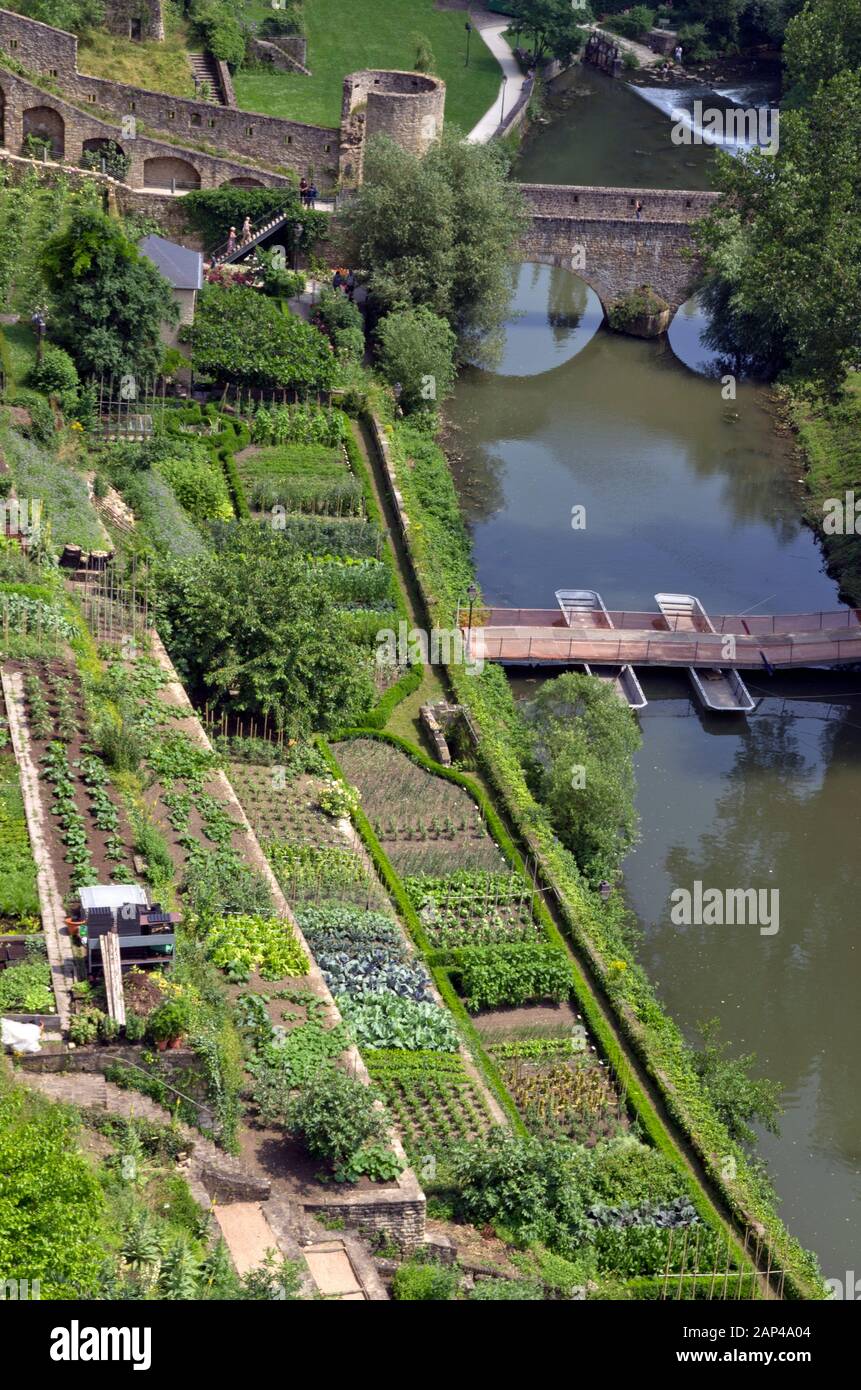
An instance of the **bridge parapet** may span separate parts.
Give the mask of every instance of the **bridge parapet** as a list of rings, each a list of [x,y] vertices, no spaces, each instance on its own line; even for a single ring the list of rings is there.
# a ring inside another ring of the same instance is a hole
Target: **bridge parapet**
[[[705,216],[718,201],[719,195],[708,191],[651,189],[543,184],[519,184],[528,210],[534,215],[602,220],[609,219],[630,219],[636,222],[636,203],[642,202],[642,223],[655,220],[691,223]]]

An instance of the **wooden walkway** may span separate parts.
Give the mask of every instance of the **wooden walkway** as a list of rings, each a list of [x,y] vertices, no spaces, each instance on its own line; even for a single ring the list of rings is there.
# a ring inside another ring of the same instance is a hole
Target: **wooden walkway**
[[[581,665],[585,663],[614,663],[658,667],[799,668],[861,662],[861,610],[844,609],[827,612],[779,615],[727,615],[710,618],[715,632],[693,630],[689,622],[669,620],[659,613],[609,612],[611,626],[599,620],[567,623],[559,609],[513,609],[489,608],[475,614],[467,642],[468,658],[517,665]]]

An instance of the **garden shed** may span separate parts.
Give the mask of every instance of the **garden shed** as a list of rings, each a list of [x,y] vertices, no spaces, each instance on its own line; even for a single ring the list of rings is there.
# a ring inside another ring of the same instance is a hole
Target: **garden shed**
[[[178,325],[162,324],[161,335],[167,346],[176,346],[180,327],[193,323],[197,294],[203,286],[203,257],[201,252],[193,250],[155,234],[151,234],[143,238],[138,244],[139,251],[150,260],[172,287],[174,301],[178,304],[180,312]]]

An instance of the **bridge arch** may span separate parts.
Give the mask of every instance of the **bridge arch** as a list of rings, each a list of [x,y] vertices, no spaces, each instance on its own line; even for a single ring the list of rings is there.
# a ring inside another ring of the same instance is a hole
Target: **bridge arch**
[[[185,190],[195,190],[201,188],[201,175],[190,161],[174,156],[159,156],[145,159],[143,166],[143,179],[144,187],[149,188]]]
[[[541,264],[564,269],[582,281],[598,298],[605,319],[614,296],[602,282],[594,274],[590,277],[585,268],[577,268],[574,263],[578,258],[574,255],[547,252],[535,252],[531,251],[524,252],[524,261]]]
[[[51,106],[41,105],[24,109],[22,120],[22,153],[27,154],[31,152],[35,142],[42,142],[50,150],[52,159],[62,160],[65,153],[65,122],[61,113]]]

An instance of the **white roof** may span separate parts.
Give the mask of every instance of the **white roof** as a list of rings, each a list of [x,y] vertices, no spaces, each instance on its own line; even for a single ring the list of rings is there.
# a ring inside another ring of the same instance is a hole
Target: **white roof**
[[[148,906],[147,892],[141,887],[133,884],[126,885],[118,884],[116,885],[100,885],[81,887],[79,891],[81,905],[84,910],[101,907],[115,909],[130,903]]]

